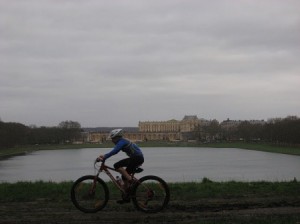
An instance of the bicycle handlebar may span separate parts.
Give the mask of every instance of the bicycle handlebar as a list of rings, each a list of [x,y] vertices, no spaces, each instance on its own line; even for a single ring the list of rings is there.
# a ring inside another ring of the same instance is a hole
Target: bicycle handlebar
[[[104,162],[106,161],[99,158],[96,158],[95,162],[93,163],[95,164],[99,162],[105,163]]]

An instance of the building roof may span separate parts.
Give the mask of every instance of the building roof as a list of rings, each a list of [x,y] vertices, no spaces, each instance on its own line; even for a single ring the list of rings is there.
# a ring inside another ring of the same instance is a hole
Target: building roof
[[[184,120],[198,120],[198,119],[197,115],[185,115],[183,119]]]

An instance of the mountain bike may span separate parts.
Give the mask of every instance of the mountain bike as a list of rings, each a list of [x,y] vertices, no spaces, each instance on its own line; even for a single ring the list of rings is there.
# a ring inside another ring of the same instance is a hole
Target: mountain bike
[[[137,209],[144,212],[151,213],[159,212],[167,206],[170,199],[170,192],[167,183],[161,178],[157,176],[149,175],[143,177],[139,179],[135,177],[135,173],[140,173],[144,170],[140,167],[137,167],[131,175],[133,181],[127,189],[125,189],[120,182],[114,177],[110,171],[118,172],[114,168],[107,166],[104,161],[101,161],[101,165],[99,167],[97,159],[94,164],[96,175],[90,175],[82,176],[73,183],[71,190],[71,199],[76,208],[85,213],[94,213],[103,209],[106,205],[109,199],[110,192],[108,186],[104,180],[99,177],[100,173],[104,172],[111,180],[113,184],[121,193],[122,197],[129,198]]]

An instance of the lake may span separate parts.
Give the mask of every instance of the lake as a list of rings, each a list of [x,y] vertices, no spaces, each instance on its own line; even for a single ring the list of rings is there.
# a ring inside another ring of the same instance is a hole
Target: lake
[[[242,181],[289,181],[295,178],[300,180],[300,156],[296,156],[240,149],[226,148],[166,147],[146,147],[142,149],[145,156],[144,172],[137,175],[139,177],[150,174],[159,176],[169,182],[177,182],[200,181],[205,177],[215,181],[227,181],[231,180]],[[98,149],[92,148],[84,149],[50,150],[43,150],[24,155],[12,157],[5,160],[0,160],[0,182],[33,181],[41,180],[58,182],[63,181],[74,180],[83,175],[94,174],[93,160],[100,154],[104,154],[111,149],[102,148]],[[125,153],[121,152],[107,160],[106,164],[110,165],[125,157]],[[105,174],[99,174],[103,179],[108,180]]]

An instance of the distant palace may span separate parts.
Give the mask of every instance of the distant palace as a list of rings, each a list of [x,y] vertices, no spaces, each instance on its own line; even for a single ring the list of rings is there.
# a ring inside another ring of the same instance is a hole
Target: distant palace
[[[125,137],[131,140],[136,142],[147,141],[190,141],[199,140],[200,135],[202,139],[206,139],[204,128],[212,123],[210,122],[216,122],[216,120],[199,119],[196,115],[186,115],[183,119],[179,121],[174,119],[166,121],[140,121],[138,127],[139,128],[131,128],[125,129]],[[109,131],[106,127],[106,129],[98,130],[96,131],[90,130],[86,133],[86,137],[85,141],[93,143],[106,142]],[[227,119],[220,124],[225,128],[230,128],[237,125],[242,121],[235,121]],[[265,122],[263,121],[252,121],[255,122]]]
[[[194,131],[194,130],[201,125],[205,125],[208,121],[203,119],[199,119],[196,115],[192,116],[186,116],[180,121],[174,119],[167,121],[140,121],[138,126],[138,130],[135,132],[129,132],[125,130],[125,137],[133,141],[157,141],[161,140],[174,141],[180,141],[185,140],[184,137],[185,133],[189,133]],[[89,133],[89,142],[102,142],[106,141],[108,135],[107,131],[106,133],[96,132]]]

